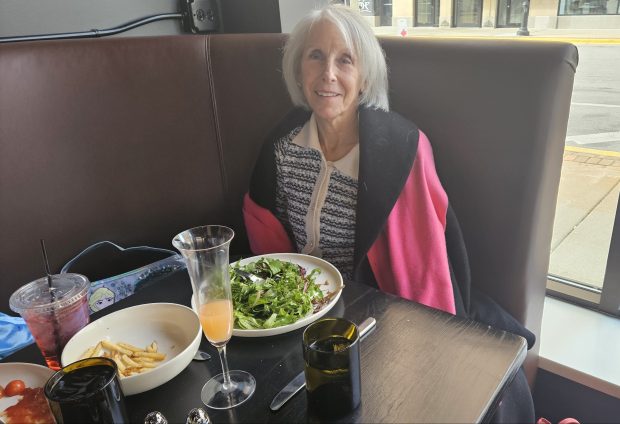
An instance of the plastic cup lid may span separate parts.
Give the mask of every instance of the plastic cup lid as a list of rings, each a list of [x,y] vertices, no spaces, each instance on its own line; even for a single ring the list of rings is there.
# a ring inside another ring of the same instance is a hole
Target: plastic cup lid
[[[52,275],[52,289],[56,301],[52,301],[46,276],[31,282],[21,287],[12,294],[9,301],[10,308],[14,311],[20,314],[26,311],[30,311],[38,313],[43,313],[68,306],[86,296],[90,283],[88,279],[83,275],[70,273]]]

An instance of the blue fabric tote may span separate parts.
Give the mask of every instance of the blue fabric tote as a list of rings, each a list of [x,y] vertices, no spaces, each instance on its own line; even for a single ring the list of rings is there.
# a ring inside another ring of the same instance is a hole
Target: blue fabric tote
[[[0,359],[1,359],[34,342],[34,340],[26,325],[25,321],[20,317],[13,317],[0,312]]]

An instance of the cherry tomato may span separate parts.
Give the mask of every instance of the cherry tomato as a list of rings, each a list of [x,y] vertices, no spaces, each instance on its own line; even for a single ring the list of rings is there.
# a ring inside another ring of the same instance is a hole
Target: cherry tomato
[[[21,380],[13,380],[7,384],[4,390],[6,396],[9,397],[22,394],[24,392],[25,386],[24,382]]]
[[[4,389],[1,385],[0,388],[0,399],[4,397]]]

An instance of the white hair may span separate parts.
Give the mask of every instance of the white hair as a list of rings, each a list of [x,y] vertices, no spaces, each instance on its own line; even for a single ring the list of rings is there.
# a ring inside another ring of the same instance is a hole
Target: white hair
[[[301,57],[313,25],[322,21],[329,21],[334,24],[341,34],[347,46],[357,57],[363,89],[358,104],[389,111],[387,68],[384,53],[371,27],[358,12],[348,7],[340,5],[330,5],[323,8],[312,11],[298,22],[291,33],[284,47],[284,53],[282,67],[284,80],[293,104],[308,109],[310,108],[301,88]]]

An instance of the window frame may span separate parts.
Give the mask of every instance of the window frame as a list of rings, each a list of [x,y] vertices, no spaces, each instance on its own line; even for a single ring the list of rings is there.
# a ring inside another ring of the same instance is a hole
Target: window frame
[[[612,234],[602,288],[600,288],[583,283],[564,278],[553,274],[548,274],[547,290],[547,294],[578,305],[614,316],[620,317],[620,196],[619,196],[613,225]]]

